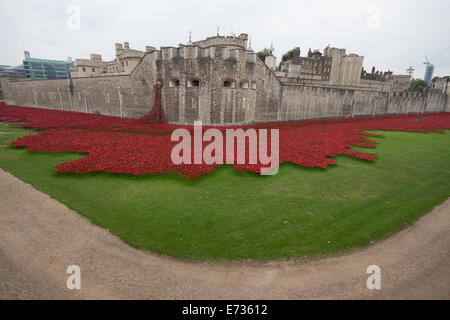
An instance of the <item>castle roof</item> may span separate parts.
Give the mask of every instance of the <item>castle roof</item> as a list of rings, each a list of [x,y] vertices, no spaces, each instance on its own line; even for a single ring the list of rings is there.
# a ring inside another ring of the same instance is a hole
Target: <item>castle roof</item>
[[[143,57],[145,53],[141,51],[133,49],[125,49],[125,50],[122,55],[122,57],[126,58],[130,58],[134,57],[139,58]]]
[[[87,67],[99,67],[104,66],[105,62],[103,61],[98,61],[100,60],[93,61],[89,59],[75,59],[75,64],[76,66]]]

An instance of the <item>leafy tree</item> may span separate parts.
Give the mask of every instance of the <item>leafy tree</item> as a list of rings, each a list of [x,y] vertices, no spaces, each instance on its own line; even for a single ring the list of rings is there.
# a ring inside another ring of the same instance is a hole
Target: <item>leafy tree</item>
[[[410,86],[410,90],[415,91],[423,91],[426,87],[427,89],[428,85],[427,81],[420,79],[414,79],[413,81],[412,79]]]
[[[278,66],[278,70],[282,69],[281,68],[281,64],[286,61],[289,60],[291,60],[293,57],[294,49],[293,49],[289,51],[283,55],[281,60]]]
[[[284,61],[291,60],[293,57],[294,49],[293,49],[289,51],[282,56],[282,58],[281,63],[286,62]]]
[[[266,47],[265,49],[260,51],[256,53],[259,58],[264,62],[265,62],[265,57],[269,55],[270,54],[268,49]]]

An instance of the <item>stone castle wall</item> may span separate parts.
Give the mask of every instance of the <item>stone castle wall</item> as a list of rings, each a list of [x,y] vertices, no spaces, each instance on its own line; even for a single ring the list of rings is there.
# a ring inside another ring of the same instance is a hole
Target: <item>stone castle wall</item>
[[[159,81],[163,82],[162,93],[162,104],[168,123],[191,124],[196,120],[202,120],[204,124],[227,125],[262,122],[371,115],[450,111],[448,97],[439,90],[427,90],[422,93],[409,92],[397,93],[387,92],[377,86],[372,89],[353,87],[340,87],[327,85],[290,82],[282,82],[255,54],[245,50],[216,47],[202,48],[198,46],[180,46],[176,48],[168,47],[146,53],[131,73],[127,75],[112,75],[83,78],[73,78],[73,96],[69,92],[69,79],[9,81],[4,78],[0,78],[7,104],[75,111],[137,118],[147,114],[153,105],[153,86]],[[193,81],[199,81],[199,86],[192,86]]]
[[[125,76],[116,76],[114,77],[92,77],[81,80],[75,79],[73,81],[74,86],[73,95],[69,94],[69,79],[24,81],[8,83],[4,84],[6,93],[6,104],[33,107],[92,113],[97,112],[107,115],[121,116],[120,100],[122,100],[122,115],[126,117],[131,117],[146,113],[152,104],[150,90],[133,87],[129,78]],[[135,92],[146,92],[146,96]]]
[[[206,49],[195,47],[182,47],[178,48],[163,48],[161,52],[162,59],[158,60],[156,68],[158,76],[163,82],[163,105],[168,121],[172,123],[193,123],[196,119],[208,124],[223,124],[250,123],[277,119],[281,94],[281,83],[267,66],[253,53],[249,53],[244,50],[231,50],[227,48],[210,47]],[[189,87],[189,81],[199,80],[199,87]],[[170,81],[179,81],[179,87],[170,87]],[[230,87],[223,87],[226,81],[230,83]]]
[[[397,93],[352,89],[286,84],[283,87],[283,95],[281,109],[281,121],[309,119],[326,118],[352,117],[380,115],[436,112],[449,111],[448,97],[437,90],[430,89],[423,92],[409,92]]]

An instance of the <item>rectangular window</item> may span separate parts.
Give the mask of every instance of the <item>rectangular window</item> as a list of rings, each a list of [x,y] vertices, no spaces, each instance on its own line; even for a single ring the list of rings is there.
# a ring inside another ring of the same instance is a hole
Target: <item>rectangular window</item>
[[[179,87],[180,83],[178,79],[172,79],[174,80],[170,80],[169,83],[169,87]]]
[[[188,87],[199,87],[200,85],[200,84],[199,80],[189,80],[188,83]]]

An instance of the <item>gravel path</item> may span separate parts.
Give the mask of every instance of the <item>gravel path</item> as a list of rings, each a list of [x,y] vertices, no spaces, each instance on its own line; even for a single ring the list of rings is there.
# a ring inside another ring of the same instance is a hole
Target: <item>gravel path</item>
[[[93,225],[89,221],[48,196],[0,169],[0,299],[56,299],[103,299],[107,298],[178,299],[319,299],[423,298],[450,299],[450,199],[419,220],[416,224],[386,239],[379,241],[368,247],[345,254],[314,260],[261,263],[251,262],[225,264],[188,262],[132,248],[107,231]],[[81,267],[81,290],[67,290],[66,285],[66,267],[75,264]],[[366,268],[374,264],[381,267],[381,290],[368,290],[366,286]]]

